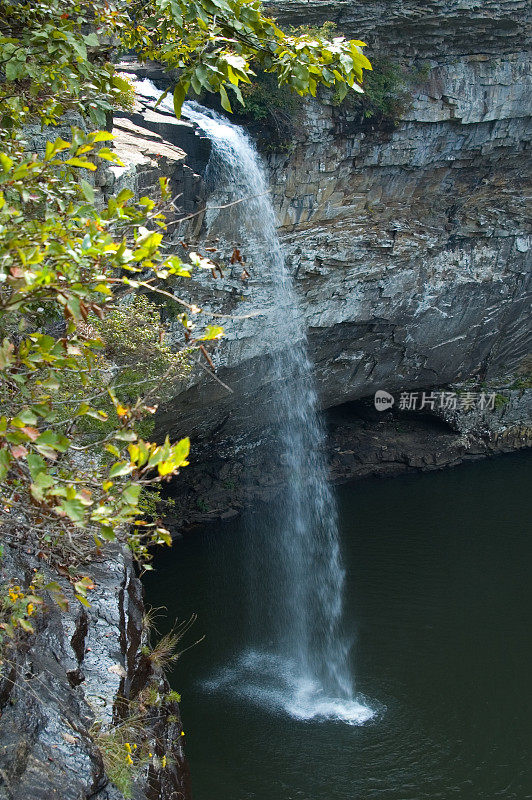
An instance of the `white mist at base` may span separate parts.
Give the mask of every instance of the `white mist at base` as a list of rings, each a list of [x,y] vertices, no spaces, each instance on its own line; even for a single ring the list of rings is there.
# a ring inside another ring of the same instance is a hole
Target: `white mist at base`
[[[335,720],[351,725],[359,726],[374,718],[377,712],[363,703],[361,698],[342,698],[326,695],[320,682],[308,675],[304,676],[298,673],[298,665],[272,653],[249,651],[240,656],[234,663],[226,666],[210,679],[201,683],[202,689],[208,693],[223,693],[242,698],[274,713],[281,713],[302,721],[318,721]]]
[[[267,316],[261,332],[270,354],[263,359],[263,371],[269,374],[254,411],[274,434],[268,450],[278,456],[277,468],[285,488],[269,516],[250,518],[248,535],[255,548],[248,604],[251,620],[251,649],[204,686],[207,690],[230,692],[299,719],[334,719],[360,725],[375,714],[357,699],[350,661],[351,642],[343,630],[342,615],[345,576],[340,553],[336,504],[330,490],[323,450],[325,435],[318,414],[318,403],[309,356],[305,320],[280,243],[266,174],[254,145],[243,129],[216,113],[190,101],[183,106],[183,116],[195,123],[211,141],[211,154],[205,177],[212,188],[207,208],[206,222],[209,233],[244,248],[252,272],[260,275],[261,291],[268,291]],[[160,92],[147,80],[136,84],[141,95],[157,98]],[[160,106],[172,112],[171,100],[164,99]]]

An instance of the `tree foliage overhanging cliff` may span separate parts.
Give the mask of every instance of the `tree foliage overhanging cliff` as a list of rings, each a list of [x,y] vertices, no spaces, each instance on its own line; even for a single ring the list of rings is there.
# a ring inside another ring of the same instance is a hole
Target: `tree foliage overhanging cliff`
[[[100,125],[105,123],[105,112],[112,110],[113,100],[125,89],[111,62],[113,50],[120,47],[133,49],[140,59],[155,59],[180,72],[174,95],[177,113],[190,86],[198,93],[204,90],[220,93],[223,106],[230,111],[230,93],[241,100],[240,83],[249,83],[253,65],[276,74],[279,84],[288,86],[300,95],[315,94],[318,84],[334,87],[344,96],[350,88],[360,91],[364,69],[372,69],[362,50],[363,42],[338,36],[330,40],[312,33],[288,34],[282,31],[273,20],[263,14],[259,0],[101,0],[89,3],[85,0],[39,0],[33,3],[1,0],[0,9],[0,65],[5,77],[1,95],[4,126],[19,123],[34,113],[49,123],[56,120],[66,108],[76,107]]]
[[[91,580],[80,577],[79,564],[92,542],[98,549],[121,530],[136,556],[146,557],[146,543],[169,541],[169,532],[140,518],[139,497],[142,487],[171,478],[187,463],[189,439],[159,445],[144,440],[138,423],[155,411],[157,384],[182,369],[187,352],[223,335],[217,324],[197,333],[191,320],[201,310],[182,301],[183,351],[173,352],[155,338],[143,342],[160,366],[161,375],[145,374],[139,376],[140,398],[131,397],[132,382],[104,349],[105,324],[111,339],[122,295],[138,289],[169,293],[160,282],[188,278],[192,269],[210,268],[210,261],[192,253],[187,264],[162,249],[165,226],[164,207],[171,200],[163,180],[160,199],[135,198],[127,190],[100,208],[89,177],[103,160],[117,163],[109,132],[73,129],[68,141],[52,137],[41,155],[24,150],[24,127],[36,120],[49,127],[62,121],[65,112],[74,110],[101,127],[128,87],[116,73],[112,61],[120,48],[134,49],[141,59],[157,59],[178,72],[173,104],[178,115],[188,88],[220,93],[223,108],[230,109],[230,94],[241,100],[240,84],[249,82],[254,65],[277,76],[277,81],[301,95],[314,94],[319,83],[343,93],[361,88],[362,70],[371,68],[358,41],[283,33],[254,0],[118,0],[92,3],[85,0],[38,0],[31,2],[0,1],[0,118],[2,124],[0,166],[0,364],[2,411],[0,422],[1,527],[15,540],[30,535],[47,560],[67,560],[76,596],[83,603]],[[11,592],[3,608],[2,628],[12,635],[19,627],[28,630],[36,599],[24,604],[24,591]]]

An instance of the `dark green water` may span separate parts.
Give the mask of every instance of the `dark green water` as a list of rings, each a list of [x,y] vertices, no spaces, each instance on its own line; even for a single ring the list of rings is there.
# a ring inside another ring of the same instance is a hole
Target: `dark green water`
[[[276,714],[245,699],[207,690],[204,685],[246,649],[246,561],[250,543],[242,522],[225,523],[179,541],[155,561],[156,572],[146,580],[148,604],[167,607],[169,617],[182,619],[197,612],[196,637],[205,633],[205,641],[183,655],[170,678],[173,686],[182,693],[182,711],[195,800],[280,800],[524,800],[532,797],[532,710],[530,676],[532,649],[532,461],[529,454],[518,454],[459,467],[449,471],[358,483],[339,488],[340,523],[346,578],[346,617],[357,637],[353,662],[358,690],[378,714],[361,728],[333,722],[302,722]]]

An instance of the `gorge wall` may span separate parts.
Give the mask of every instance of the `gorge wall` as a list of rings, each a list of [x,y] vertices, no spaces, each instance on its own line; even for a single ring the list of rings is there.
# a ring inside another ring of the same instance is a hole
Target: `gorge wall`
[[[73,600],[69,608],[60,611],[48,592],[44,593],[46,612],[35,616],[35,634],[29,639],[5,648],[1,656],[8,667],[0,681],[0,799],[5,800],[123,800],[124,795],[140,800],[187,800],[190,796],[189,773],[185,758],[179,707],[161,669],[150,660],[146,619],[141,583],[136,575],[130,554],[121,547],[110,545],[104,557],[92,561],[90,567],[94,585],[88,609]],[[0,575],[3,580],[10,578],[24,587],[38,572],[44,579],[58,581],[67,598],[70,582],[48,566],[32,541],[4,547]],[[154,756],[132,775],[130,792],[125,778],[123,741],[134,741],[140,728]]]
[[[288,151],[265,153],[287,259],[303,303],[322,407],[331,408],[371,396],[378,388],[394,392],[456,387],[502,391],[501,409],[481,415],[447,415],[447,441],[443,451],[424,431],[424,454],[404,443],[396,454],[396,464],[430,468],[488,452],[524,446],[532,442],[530,367],[531,236],[526,177],[531,135],[530,8],[524,2],[377,2],[282,1],[271,10],[285,24],[317,24],[333,19],[339,32],[365,39],[370,57],[392,59],[411,77],[402,116],[389,125],[374,124],[348,103],[338,107],[327,97],[303,104]],[[251,473],[255,491],[272,482],[262,456],[255,467],[244,467],[239,455],[262,437],[260,405],[268,400],[272,374],[269,356],[278,338],[269,321],[270,292],[259,265],[246,263],[250,276],[243,281],[241,264],[228,265],[233,246],[238,245],[246,259],[246,243],[224,240],[223,233],[208,243],[200,231],[199,245],[214,244],[225,273],[214,280],[204,275],[191,282],[190,295],[206,309],[228,314],[225,336],[213,355],[218,376],[231,391],[199,370],[159,414],[159,429],[178,435],[193,433],[197,457],[212,475],[182,479],[192,507],[201,493],[209,493],[209,509],[239,507],[239,498],[231,504],[221,486],[237,485]],[[333,447],[333,473],[346,477],[379,471],[391,432],[369,453],[362,443],[360,417],[355,413],[354,446],[342,450],[365,453],[367,463],[348,468],[337,455],[342,445]],[[183,138],[177,125],[169,138],[190,152],[190,133]],[[203,168],[196,143],[188,160],[197,173]],[[340,441],[350,440],[344,424]]]
[[[432,2],[289,2],[273,7],[281,21],[292,24],[336,20],[339,32],[363,36],[371,56],[382,54],[400,61],[409,73],[419,75],[410,87],[411,99],[394,130],[375,129],[348,106],[337,107],[327,101],[306,103],[289,152],[267,154],[271,183],[288,259],[303,300],[322,405],[329,407],[370,395],[378,388],[396,392],[473,380],[480,383],[515,377],[531,347],[530,304],[531,229],[525,212],[528,195],[524,179],[530,144],[531,84],[526,21],[529,11],[524,3]],[[268,295],[259,265],[247,266],[252,276],[243,282],[238,263],[214,282],[206,279],[192,290],[206,308],[249,318],[227,320],[227,336],[214,355],[219,375],[234,393],[203,376],[186,389],[161,417],[162,425],[176,433],[185,429],[205,436],[216,429],[216,438],[237,437],[254,422],[256,404],[266,393],[270,376],[267,354],[275,335],[268,328]],[[217,243],[224,254],[234,242]]]

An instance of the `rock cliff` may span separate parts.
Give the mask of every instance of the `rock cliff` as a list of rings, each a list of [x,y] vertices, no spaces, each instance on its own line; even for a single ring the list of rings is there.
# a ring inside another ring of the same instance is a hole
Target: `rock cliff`
[[[137,731],[141,729],[154,755],[133,780],[130,797],[140,800],[189,800],[189,781],[178,707],[161,672],[155,668],[146,652],[147,636],[141,584],[134,572],[130,557],[117,547],[110,547],[105,559],[91,563],[90,567],[95,586],[90,598],[90,609],[73,601],[68,611],[60,611],[50,596],[46,596],[47,611],[35,618],[35,633],[28,642],[5,648],[2,656],[8,667],[0,684],[0,796],[4,800],[76,800],[88,798],[96,800],[123,800],[123,794],[112,781],[123,768],[126,751],[117,754],[113,747],[117,731],[127,733],[131,727],[124,713],[125,708],[133,709]],[[0,578],[16,580],[24,589],[38,571],[46,579],[62,581],[65,595],[69,596],[68,583],[49,570],[28,541],[24,546],[4,547]]]
[[[329,409],[367,397],[379,389],[398,392],[462,385],[508,389],[527,371],[526,358],[531,351],[531,231],[525,175],[529,166],[532,98],[529,51],[530,9],[524,2],[484,2],[441,0],[434,2],[300,2],[285,0],[272,5],[272,11],[286,24],[317,24],[333,19],[341,33],[360,35],[367,43],[369,56],[394,59],[411,79],[402,114],[388,126],[366,122],[352,105],[336,106],[328,96],[306,104],[288,152],[267,152],[266,159],[283,242],[308,324],[309,340],[322,406]],[[232,392],[200,373],[159,416],[160,427],[173,433],[192,432],[211,458],[214,446],[224,459],[248,446],[250,430],[261,439],[259,405],[268,398],[268,385],[272,378],[268,355],[277,338],[268,321],[271,295],[260,264],[247,263],[251,278],[242,282],[240,265],[226,270],[223,277],[195,284],[191,292],[206,308],[235,315],[226,325],[227,336],[214,356],[219,376]],[[476,444],[459,442],[437,463],[455,463],[465,457],[531,443],[531,381],[521,379],[516,415],[506,414],[506,423],[495,417],[474,433]],[[418,466],[430,466],[435,445],[429,438]],[[227,255],[235,242],[222,240],[215,243]],[[397,462],[407,464],[409,448],[402,449]],[[347,476],[360,470],[341,467],[335,473]],[[378,455],[368,455],[368,474]]]
[[[457,381],[495,381],[515,375],[531,347],[530,303],[531,243],[524,177],[529,159],[531,98],[527,30],[528,7],[522,2],[484,3],[472,2],[294,2],[288,0],[272,7],[283,23],[335,21],[340,32],[362,35],[372,55],[393,57],[418,78],[410,85],[410,100],[392,129],[361,123],[360,114],[348,106],[338,108],[326,98],[306,105],[289,153],[269,153],[267,161],[285,249],[303,303],[322,404],[327,408],[370,395],[379,388],[395,391],[444,386]],[[230,321],[216,357],[219,377],[233,389],[232,395],[208,378],[199,378],[159,417],[164,428],[205,434],[216,430],[216,438],[236,437],[256,421],[255,406],[269,392],[268,352],[276,333],[268,329],[269,288],[258,264],[250,265],[251,279],[241,282],[240,267],[194,289],[205,307],[240,315],[259,313],[257,317]]]

